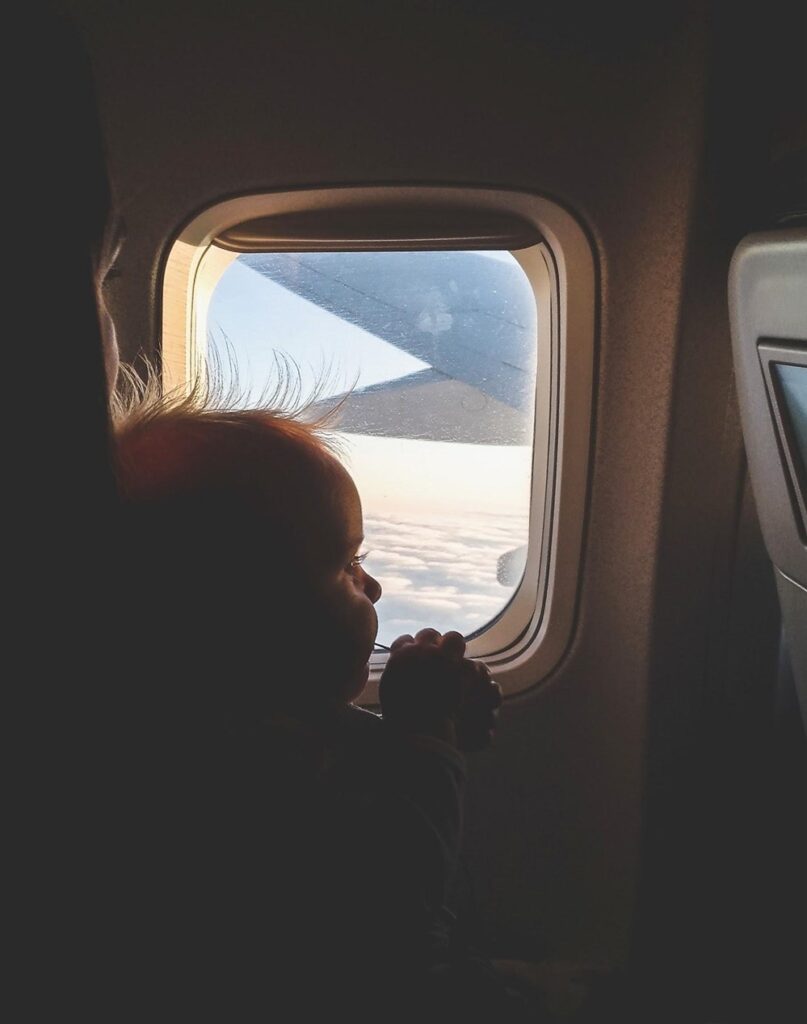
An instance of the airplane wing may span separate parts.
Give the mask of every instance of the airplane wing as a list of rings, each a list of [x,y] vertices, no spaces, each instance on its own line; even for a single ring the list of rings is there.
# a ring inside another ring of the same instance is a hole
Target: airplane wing
[[[531,444],[535,364],[536,309],[532,289],[516,262],[477,253],[436,251],[419,253],[385,252],[266,253],[240,256],[239,261],[273,282],[427,363],[428,369],[354,391],[343,402],[339,424],[342,430],[355,433],[484,444]]]

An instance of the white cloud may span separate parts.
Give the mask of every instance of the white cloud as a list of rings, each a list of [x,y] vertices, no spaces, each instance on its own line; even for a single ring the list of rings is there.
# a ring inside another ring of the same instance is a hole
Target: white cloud
[[[465,516],[461,519],[383,517],[376,514],[367,516],[364,524],[369,552],[366,567],[382,584],[384,594],[378,606],[380,624],[379,641],[388,645],[399,634],[414,633],[428,624],[443,631],[454,629],[467,633],[482,628],[502,610],[511,598],[514,588],[499,584],[496,574],[500,556],[525,544],[527,536],[527,516]]]

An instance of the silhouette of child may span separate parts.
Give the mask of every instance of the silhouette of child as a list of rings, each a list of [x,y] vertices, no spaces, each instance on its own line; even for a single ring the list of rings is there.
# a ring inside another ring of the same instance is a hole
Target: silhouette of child
[[[148,608],[147,656],[137,663],[146,706],[158,709],[138,777],[149,823],[132,830],[156,839],[144,841],[143,906],[157,898],[161,938],[144,922],[149,950],[210,1007],[219,999],[248,1013],[274,999],[292,999],[300,1020],[329,1004],[356,1009],[395,1005],[403,1012],[456,1003],[449,898],[459,850],[465,750],[480,749],[490,741],[501,696],[485,665],[466,658],[463,636],[429,629],[395,640],[380,682],[381,717],[355,706],[368,680],[382,586],[362,566],[363,514],[355,485],[318,428],[284,413],[209,408],[197,393],[187,398],[149,399],[118,415],[116,465],[128,543],[136,544],[144,562],[161,566],[164,584],[155,589],[149,573],[136,615]],[[481,988],[501,995],[496,983],[486,978]]]

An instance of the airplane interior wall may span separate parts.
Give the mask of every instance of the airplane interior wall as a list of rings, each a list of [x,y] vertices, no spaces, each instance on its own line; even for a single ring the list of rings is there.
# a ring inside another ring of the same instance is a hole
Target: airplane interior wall
[[[267,3],[116,5],[70,0],[92,56],[116,200],[127,229],[121,276],[110,299],[125,357],[153,349],[160,325],[160,275],[169,247],[184,223],[208,205],[240,193],[323,185],[401,183],[486,185],[541,193],[571,210],[590,236],[598,272],[595,408],[585,542],[574,637],[556,672],[504,706],[495,747],[472,759],[465,849],[479,926],[501,955],[629,963],[642,946],[664,963],[687,943],[687,967],[699,978],[710,958],[705,936],[691,936],[694,915],[707,908],[713,942],[722,949],[740,916],[727,881],[710,906],[711,883],[724,875],[700,855],[729,856],[748,828],[734,787],[753,778],[762,746],[740,776],[741,742],[758,743],[752,722],[768,704],[776,668],[779,623],[773,581],[755,528],[732,382],[725,279],[732,247],[746,229],[738,204],[758,170],[752,154],[742,163],[741,133],[752,150],[765,100],[746,82],[742,101],[730,91],[742,81],[736,57],[721,56],[722,22],[706,2],[658,5],[653,17],[640,11],[560,14],[548,6],[449,2],[326,5]],[[772,867],[758,844],[730,877]],[[734,708],[736,729],[720,728],[726,708]],[[715,821],[715,801],[731,804],[725,818]],[[737,36],[747,46],[753,31],[749,21]],[[734,176],[728,198],[719,187],[724,175]],[[719,979],[728,984],[730,963],[722,958]],[[736,104],[747,101],[745,125]],[[704,979],[698,996],[712,997]]]

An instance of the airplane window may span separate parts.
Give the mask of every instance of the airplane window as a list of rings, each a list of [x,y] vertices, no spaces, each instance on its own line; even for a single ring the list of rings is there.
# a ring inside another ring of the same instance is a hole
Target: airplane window
[[[234,257],[214,287],[208,307],[206,361],[223,375],[225,385],[236,372],[248,405],[277,383],[279,366],[295,364],[304,395],[318,389],[315,408],[342,403],[336,425],[347,465],[357,483],[364,505],[368,568],[383,584],[378,641],[388,645],[396,635],[429,625],[470,635],[484,629],[504,610],[521,581],[527,557],[535,412],[538,318],[550,313],[536,308],[535,290],[516,257],[508,251],[254,252]]]
[[[368,568],[383,584],[378,650],[371,659],[366,700],[373,703],[391,639],[427,625],[464,633],[471,657],[484,659],[507,695],[522,692],[546,678],[570,648],[582,567],[594,373],[596,266],[589,240],[576,218],[549,199],[528,193],[446,186],[395,185],[324,188],[234,196],[204,209],[178,231],[162,269],[161,378],[166,389],[186,388],[206,369],[226,386],[234,378],[244,405],[259,404],[291,370],[304,398],[315,391],[314,412],[339,409],[334,430],[363,500]]]

